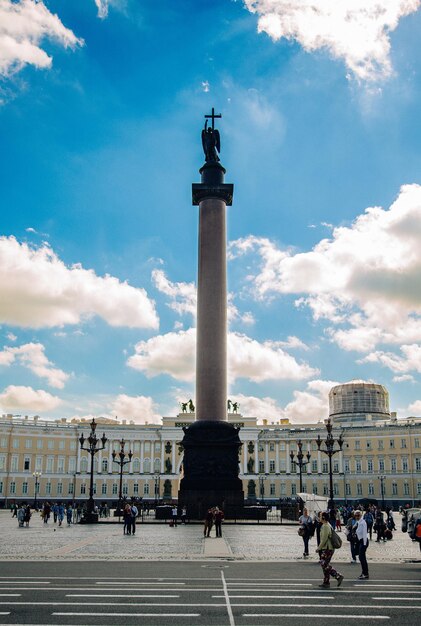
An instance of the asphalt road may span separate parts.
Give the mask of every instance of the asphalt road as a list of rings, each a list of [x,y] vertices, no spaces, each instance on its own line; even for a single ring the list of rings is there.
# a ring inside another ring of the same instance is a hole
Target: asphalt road
[[[186,562],[129,561],[122,562],[3,562],[1,566],[0,587],[0,624],[91,625],[108,626],[138,624],[145,626],[272,626],[281,624],[299,626],[306,624],[319,625],[338,621],[342,624],[353,624],[362,620],[371,624],[388,622],[408,626],[421,624],[421,569],[419,564],[372,564],[369,581],[358,581],[359,565],[341,564],[339,568],[346,578],[339,590],[333,580],[329,590],[320,590],[321,574],[318,564],[313,562],[275,563],[220,561]]]

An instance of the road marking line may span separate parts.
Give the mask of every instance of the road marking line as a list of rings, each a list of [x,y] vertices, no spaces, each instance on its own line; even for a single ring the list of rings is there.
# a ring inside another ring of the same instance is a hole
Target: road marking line
[[[42,592],[44,591],[49,593],[55,591],[88,591],[91,587],[54,587],[44,588],[22,587],[4,588],[7,589],[19,591],[35,591]],[[184,588],[175,590],[183,592],[221,592],[220,588]],[[134,592],[139,591],[159,592],[168,591],[174,591],[174,589],[160,589],[159,590],[149,589],[133,589]],[[95,588],[95,591],[114,592],[119,592],[125,590],[119,587],[115,589],[107,588],[105,589]]]
[[[401,584],[382,584],[362,583],[355,583],[354,586],[357,587],[361,585],[365,587],[374,587],[395,588],[399,589],[400,588],[419,588],[420,586],[421,585]]]
[[[310,583],[287,583],[279,582],[275,583],[253,582],[248,583],[244,582],[227,582],[227,586],[240,585],[248,586],[246,585],[263,586],[290,586],[297,587],[306,586],[310,587],[313,585]]]
[[[4,593],[0,593],[0,597],[21,597],[22,595],[23,594],[14,593],[10,593],[6,594]]]
[[[230,626],[235,626],[235,623],[233,613],[231,608],[229,595],[227,586],[223,570],[221,570],[221,576],[224,594],[224,595],[226,602],[227,610],[229,618]]]
[[[389,616],[363,615],[357,615],[353,614],[349,615],[337,614],[307,614],[299,613],[295,614],[291,613],[276,613],[272,614],[266,613],[256,613],[252,614],[243,614],[243,617],[276,617],[286,617],[290,618],[294,617],[303,619],[314,618],[323,618],[346,619],[356,619],[360,620],[365,619],[374,620],[372,619],[381,620],[387,620],[391,618]]]
[[[151,594],[143,595],[121,594],[66,594],[65,598],[66,597],[77,597],[82,598],[86,597],[91,598],[180,598],[180,595],[149,595]]]
[[[25,584],[31,585],[34,584],[34,585],[38,584],[43,585],[47,585],[51,583],[47,581],[25,581]],[[6,580],[0,581],[0,585],[9,584],[22,584],[17,581],[13,580],[8,579],[10,580]],[[4,587],[0,587],[1,588],[3,588]]]
[[[52,615],[57,616],[61,616],[68,617],[72,616],[85,617],[98,617],[102,616],[109,617],[198,617],[202,614],[198,613],[94,613],[72,612],[53,612]]]
[[[328,596],[325,594],[321,594],[323,595],[303,596],[290,595],[280,596],[258,595],[254,596],[244,595],[231,595],[230,598],[233,599],[241,599],[245,598],[254,599],[303,599],[301,600],[308,599],[334,599],[335,596]],[[217,599],[223,598],[224,596],[217,595],[213,595],[212,598]]]
[[[373,600],[381,600],[406,601],[417,601],[421,602],[421,598],[417,599],[418,598],[406,597],[397,597],[391,596],[393,597],[378,596],[380,597],[372,597]],[[421,609],[421,604],[419,606]]]
[[[295,607],[305,608],[307,607],[314,608],[332,608],[332,604],[313,604],[305,603],[307,604],[289,603],[265,603],[260,604],[238,603],[231,603],[233,607]],[[405,606],[375,605],[370,604],[369,608],[382,609],[412,609],[410,610],[421,608],[418,606]],[[334,604],[335,609],[340,608],[351,608],[366,609],[368,605],[340,604]]]
[[[225,607],[226,603],[161,603],[129,603],[125,602],[123,603],[107,603],[107,607],[143,607],[147,606],[154,607],[204,607]],[[0,602],[0,605],[15,606],[73,606],[78,605],[78,607],[99,606],[104,607],[104,602],[86,602],[80,603],[60,601],[56,602],[46,601],[35,602],[31,601],[12,601],[10,602]],[[259,606],[266,606],[264,605],[256,605]]]
[[[166,582],[129,582],[119,583],[118,581],[112,582],[108,582],[102,581],[104,582],[97,582],[94,584],[99,585],[116,585],[121,584],[122,586],[133,585],[168,585],[168,583]],[[186,585],[186,583],[184,582],[181,582],[177,583],[171,583],[174,585]]]

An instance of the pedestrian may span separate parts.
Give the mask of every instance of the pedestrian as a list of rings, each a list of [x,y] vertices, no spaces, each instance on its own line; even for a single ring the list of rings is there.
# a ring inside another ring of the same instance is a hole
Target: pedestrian
[[[303,513],[299,518],[300,528],[299,533],[303,540],[304,546],[304,550],[303,555],[305,559],[309,555],[309,539],[313,536],[314,532],[314,528],[312,518],[308,513],[308,509],[304,507]]]
[[[341,520],[341,512],[339,508],[336,512],[336,530],[339,532],[341,532],[341,525],[342,527]]]
[[[181,520],[182,524],[186,524],[186,522],[187,510],[185,506],[182,509],[181,516]]]
[[[373,515],[369,508],[368,508],[363,517],[366,522],[367,526],[367,531],[369,535],[370,540],[372,540],[372,533],[374,521]]]
[[[26,522],[26,527],[29,527],[29,523],[31,518],[31,509],[29,503],[25,508],[24,519],[25,524]]]
[[[58,512],[58,504],[56,503],[54,503],[52,508],[53,516],[53,522],[55,523],[57,522]]]
[[[136,519],[138,515],[138,509],[134,503],[131,506],[131,531],[133,535],[135,535],[136,529]]]
[[[131,508],[129,504],[128,503],[124,506],[123,513],[123,519],[124,523],[123,530],[123,534],[130,535],[131,533],[132,522],[131,513]]]
[[[11,508],[12,512],[12,518],[15,517],[17,517],[18,507],[16,503],[14,503]]]
[[[386,529],[386,526],[384,520],[383,513],[379,505],[376,510],[375,516],[375,520],[374,529],[377,534],[376,542],[380,542],[381,540],[386,541],[386,539],[384,533]]]
[[[219,507],[215,507],[214,514],[214,518],[216,534],[216,537],[222,537],[222,522],[224,518],[224,513]]]
[[[172,509],[172,523],[173,527],[175,527],[177,526],[178,510],[176,504]]]
[[[51,512],[51,505],[48,503],[50,502],[45,502],[43,508],[42,514],[43,518],[45,524],[47,524],[49,520]]]
[[[356,528],[356,533],[358,540],[358,554],[362,569],[361,575],[358,578],[361,580],[369,578],[368,566],[366,557],[366,553],[369,543],[367,529],[367,524],[365,520],[362,516],[361,511],[357,510],[355,513],[355,519],[357,523]]]
[[[59,526],[62,526],[62,523],[64,518],[65,512],[65,508],[63,504],[64,503],[59,502],[56,506],[56,519],[58,520],[59,524]]]
[[[314,514],[313,522],[313,526],[315,530],[316,536],[317,546],[320,542],[320,532],[322,524],[321,519],[321,512],[319,512]]]
[[[25,510],[23,506],[21,506],[18,508],[17,515],[18,525],[19,527],[23,527],[24,526],[25,514]]]
[[[336,528],[336,510],[335,508],[331,508],[329,512],[329,522],[333,530]]]
[[[395,524],[392,510],[390,508],[388,509],[387,510],[387,519],[386,523],[387,529],[391,531],[395,531],[396,530],[396,526]]]
[[[414,536],[415,541],[417,541],[419,545],[420,550],[421,552],[421,513],[420,513],[418,518],[415,523],[414,532],[413,536]]]
[[[214,513],[213,508],[209,508],[206,514],[204,522],[204,536],[206,537],[210,537],[210,532],[213,526],[214,520]]]
[[[346,527],[345,532],[347,539],[350,543],[351,560],[351,564],[357,563],[358,545],[358,540],[356,534],[356,527],[357,523],[355,517],[355,511],[350,514],[348,519]]]
[[[330,588],[330,577],[336,578],[338,588],[342,583],[344,577],[332,567],[330,563],[334,553],[334,550],[331,539],[332,533],[332,529],[329,522],[330,518],[330,514],[327,512],[323,512],[321,517],[322,525],[320,535],[320,542],[316,550],[319,555],[319,562],[322,568],[324,577],[323,582],[319,587],[322,588]]]
[[[67,524],[70,526],[72,522],[73,512],[72,504],[70,502],[67,506],[66,511]]]

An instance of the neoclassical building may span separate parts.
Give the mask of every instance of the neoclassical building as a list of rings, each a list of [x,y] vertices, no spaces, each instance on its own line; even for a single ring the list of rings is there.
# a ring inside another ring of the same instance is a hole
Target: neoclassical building
[[[343,450],[332,458],[334,495],[337,502],[353,502],[367,497],[395,505],[421,502],[421,418],[411,417],[397,420],[395,414],[389,412],[388,391],[382,386],[360,380],[333,387],[329,395],[329,411],[335,439],[341,434],[344,440]],[[80,449],[79,437],[90,433],[90,422],[46,421],[36,416],[19,418],[4,414],[0,419],[0,506],[7,506],[16,501],[33,501],[37,483],[37,499],[42,500],[81,501],[88,498],[90,474],[90,456]],[[291,458],[291,451],[296,459],[298,440],[302,445],[302,453],[311,457],[302,471],[302,491],[324,495],[329,495],[329,465],[327,455],[317,449],[316,438],[326,438],[326,426],[324,421],[312,424],[295,424],[283,419],[277,422],[266,420],[258,425],[256,418],[231,413],[228,420],[239,427],[242,446],[239,461],[239,469],[246,499],[274,504],[281,498],[292,497],[300,492],[299,468]],[[120,451],[120,441],[124,439],[126,452],[131,451],[133,455],[123,474],[123,495],[149,501],[177,499],[182,469],[182,428],[194,421],[195,413],[182,413],[175,417],[163,417],[161,425],[143,424],[98,418],[97,434],[107,436],[106,448],[95,455],[94,485],[97,501],[116,504],[119,488],[119,466],[113,462],[112,451]]]

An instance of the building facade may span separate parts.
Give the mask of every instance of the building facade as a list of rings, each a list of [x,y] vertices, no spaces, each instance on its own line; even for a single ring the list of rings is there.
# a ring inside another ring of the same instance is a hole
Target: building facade
[[[91,456],[80,449],[79,437],[90,433],[90,422],[44,421],[39,418],[18,418],[8,415],[0,417],[0,506],[8,506],[15,502],[34,501],[36,484],[38,501],[83,501],[89,497]],[[333,435],[336,439],[341,432],[345,442],[342,451],[333,457],[333,486],[336,503],[355,502],[367,498],[395,506],[421,503],[421,418],[415,418],[378,420],[368,413],[365,420],[333,422]],[[97,434],[104,432],[108,440],[105,449],[95,454],[94,475],[94,488],[96,501],[116,505],[119,489],[119,466],[113,462],[112,451],[119,452],[121,439],[125,440],[125,450],[134,453],[130,462],[123,470],[123,496],[141,498],[146,502],[176,500],[182,473],[182,428],[194,421],[194,413],[183,413],[175,417],[164,417],[161,425],[138,425],[98,418]],[[242,445],[239,461],[239,469],[245,496],[249,502],[262,501],[273,505],[282,498],[295,497],[300,491],[299,469],[289,455],[297,452],[297,441],[302,441],[302,452],[311,454],[309,463],[302,471],[303,492],[329,496],[329,466],[327,456],[317,448],[316,439],[319,434],[323,440],[327,432],[324,422],[302,425],[291,424],[286,420],[258,425],[255,418],[230,413],[228,421],[239,426]]]

